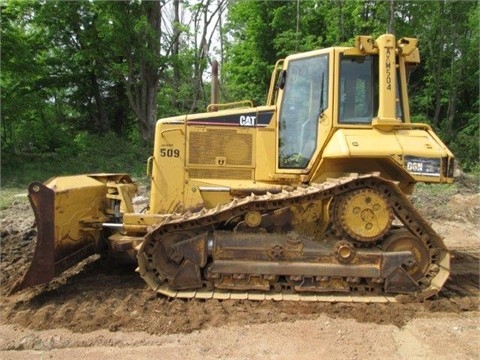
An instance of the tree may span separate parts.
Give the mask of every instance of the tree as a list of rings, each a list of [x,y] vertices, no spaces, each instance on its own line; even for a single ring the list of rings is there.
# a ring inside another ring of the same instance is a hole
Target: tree
[[[52,151],[61,144],[63,137],[61,133],[68,130],[68,124],[61,126],[60,121],[68,110],[63,101],[70,95],[58,88],[58,77],[51,76],[52,58],[53,51],[45,40],[48,35],[44,29],[31,23],[36,13],[37,7],[35,2],[17,2],[2,3],[2,49],[1,66],[2,70],[0,80],[2,90],[1,95],[2,117],[2,152],[8,154],[26,151]]]
[[[161,25],[161,1],[125,2],[76,2],[50,1],[42,3],[34,1],[22,2],[13,1],[3,5],[2,16],[5,20],[6,26],[2,28],[2,37],[7,46],[2,48],[2,84],[5,89],[2,95],[10,95],[3,108],[3,115],[6,120],[2,135],[8,145],[8,134],[13,134],[13,127],[20,131],[20,126],[9,120],[14,117],[15,106],[9,106],[9,102],[20,101],[20,93],[9,93],[11,86],[6,82],[32,83],[24,88],[37,88],[29,97],[34,97],[37,109],[28,121],[35,124],[47,118],[52,129],[52,114],[46,114],[45,108],[54,111],[55,123],[64,129],[83,130],[98,134],[104,134],[112,130],[122,136],[130,126],[130,121],[135,116],[144,141],[151,140],[157,116],[157,97],[160,74],[166,63],[160,53]],[[10,62],[26,62],[30,65],[24,69],[33,69],[27,76],[20,76],[25,70],[9,66]],[[14,49],[19,46],[26,50],[22,56]],[[46,147],[54,147],[54,143]]]
[[[270,75],[277,58],[273,42],[276,37],[276,29],[271,27],[275,9],[285,6],[285,2],[277,2],[246,0],[229,3],[227,28],[229,32],[229,37],[233,40],[225,48],[226,53],[223,68],[223,73],[229,86],[228,99],[232,100],[251,99],[258,104],[265,103],[266,90],[269,83]]]
[[[165,68],[165,58],[161,55],[162,27],[162,19],[161,14],[162,6],[160,1],[142,1],[140,2],[102,2],[98,3],[100,16],[102,16],[101,34],[105,43],[107,52],[117,60],[111,63],[115,80],[123,82],[128,102],[135,115],[142,137],[146,141],[152,140],[154,127],[157,119],[157,97],[160,77]]]
[[[206,98],[207,97],[203,89],[203,76],[209,61],[209,52],[212,46],[212,39],[214,34],[214,30],[218,25],[221,18],[220,15],[226,3],[226,0],[220,0],[216,2],[212,0],[201,0],[194,5],[189,7],[191,15],[190,29],[193,41],[193,84],[194,88],[192,105],[189,112],[195,112],[198,108],[198,101],[200,97]]]

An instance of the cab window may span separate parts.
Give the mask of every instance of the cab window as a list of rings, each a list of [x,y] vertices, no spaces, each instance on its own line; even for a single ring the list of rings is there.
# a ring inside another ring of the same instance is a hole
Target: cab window
[[[342,56],[340,65],[339,108],[339,124],[370,124],[373,118],[377,116],[379,103],[378,91],[379,87],[378,72],[378,56]],[[403,119],[402,108],[400,98],[400,81],[397,81],[397,87],[396,91],[397,97],[397,116]],[[400,75],[397,71],[397,79]]]
[[[279,168],[306,168],[315,150],[317,137],[318,119],[327,106],[328,102],[328,54],[290,61],[287,69],[280,113],[279,142]]]

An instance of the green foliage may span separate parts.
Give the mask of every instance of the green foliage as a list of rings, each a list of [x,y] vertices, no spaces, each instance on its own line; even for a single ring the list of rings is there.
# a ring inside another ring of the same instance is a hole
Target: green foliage
[[[453,195],[458,192],[457,186],[454,183],[453,185],[449,184],[442,184],[418,183],[415,188],[415,192],[423,192],[428,194],[430,198],[434,198],[441,197],[444,199],[449,199]]]
[[[98,173],[113,172],[128,173],[134,176],[143,176],[145,172],[146,160],[152,151],[139,143],[120,138],[111,132],[104,135],[92,135],[86,132],[80,132],[71,138],[69,143],[51,152],[14,154],[8,157],[2,156],[2,169],[1,180],[2,186],[25,186],[30,182],[34,180],[44,181],[53,176],[87,173]]]
[[[480,170],[480,142],[479,119],[479,114],[471,114],[471,119],[466,127],[460,130],[449,146],[456,156],[461,168],[465,171],[470,172],[474,172]]]
[[[229,12],[227,28],[235,40],[226,46],[226,60],[224,64],[222,74],[228,86],[227,99],[231,101],[250,99],[257,104],[264,104],[272,69],[278,57],[271,41],[277,37],[277,29],[272,26],[276,11],[285,6],[285,2],[245,0],[232,3]]]

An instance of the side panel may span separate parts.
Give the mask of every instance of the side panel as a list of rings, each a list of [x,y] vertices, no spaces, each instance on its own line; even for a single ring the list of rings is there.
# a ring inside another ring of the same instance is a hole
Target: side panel
[[[256,130],[256,158],[255,181],[272,181],[272,174],[275,173],[277,153],[278,149],[277,134],[276,130],[277,124],[277,113],[275,107],[268,107],[264,108],[258,108],[257,117],[259,125]]]
[[[185,167],[185,194],[184,199],[185,205],[189,207],[214,206],[216,201],[223,202],[229,201],[231,197],[230,189],[255,187],[256,169],[258,165],[257,146],[258,139],[257,134],[268,128],[272,120],[274,107],[267,107],[259,111],[259,108],[241,108],[202,114],[189,115],[186,128],[187,136],[186,152],[187,156]],[[271,134],[272,142],[276,133],[270,131],[266,131]],[[275,148],[271,149],[273,158]]]
[[[313,175],[314,182],[339,173],[380,171],[384,177],[401,182],[400,187],[405,189],[415,182],[448,182],[447,174],[448,158],[450,154],[443,144],[439,143],[430,133],[419,124],[417,128],[413,125],[403,125],[394,131],[386,132],[375,129],[338,129],[324,150],[320,166]]]
[[[215,125],[209,126],[188,125],[187,129],[188,137],[184,204],[190,208],[214,207],[217,201],[226,202],[230,200],[229,188],[238,186],[239,184],[252,182],[254,178],[255,162],[255,128],[228,127]],[[219,192],[223,194],[219,197],[217,196]]]
[[[185,126],[180,117],[178,119],[166,122],[161,121],[157,122],[155,134],[155,143],[153,157],[153,162],[151,184],[150,213],[155,214],[159,214],[184,211],[184,207],[183,203],[186,153],[185,150]]]

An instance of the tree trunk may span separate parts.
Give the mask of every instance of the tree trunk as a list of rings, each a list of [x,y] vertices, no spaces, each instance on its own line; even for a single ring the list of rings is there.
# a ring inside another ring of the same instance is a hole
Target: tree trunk
[[[207,65],[208,53],[211,46],[213,36],[215,32],[215,28],[208,35],[208,28],[212,23],[216,16],[217,18],[214,28],[218,26],[223,8],[226,0],[218,1],[215,10],[209,13],[209,8],[212,2],[211,0],[206,0],[194,15],[194,27],[197,32],[201,29],[200,44],[197,44],[197,38],[195,38],[195,58],[193,79],[194,85],[194,91],[192,103],[190,110],[190,112],[195,112],[198,107],[198,102],[201,97],[204,97],[203,78],[203,74]],[[202,25],[199,24],[203,19]]]
[[[435,68],[434,75],[435,73],[435,91],[434,106],[434,110],[433,127],[438,128],[440,120],[441,110],[441,92],[442,88],[441,73],[441,63],[440,65],[441,60],[437,58],[436,62],[437,61]]]
[[[127,95],[130,105],[135,113],[142,137],[145,142],[150,142],[153,138],[154,129],[157,118],[157,103],[156,99],[159,87],[160,69],[160,50],[161,28],[161,2],[158,0],[153,1],[143,1],[141,4],[146,16],[150,31],[139,34],[146,45],[146,52],[139,48],[137,53],[133,54],[131,49],[127,49],[126,58],[128,63],[129,73],[127,80]]]
[[[112,128],[116,135],[120,137],[124,135],[125,128],[127,123],[128,105],[128,98],[126,98],[125,90],[125,86],[123,82],[117,82],[114,89],[115,99],[116,105],[114,110]]]
[[[434,68],[435,88],[434,113],[433,124],[435,128],[439,128],[441,114],[442,102],[442,89],[443,85],[442,78],[442,56],[436,56],[435,52],[432,50],[430,54],[436,63]],[[438,24],[438,32],[437,44],[434,49],[442,49],[445,44],[445,39],[442,25]],[[438,1],[439,7],[438,9],[439,13],[438,19],[443,19],[444,8],[442,2],[442,1]]]
[[[96,120],[94,126],[96,132],[102,135],[106,133],[109,128],[108,117],[106,112],[97,77],[93,69],[90,73],[90,77],[91,87],[92,94],[95,100],[96,107],[97,109],[95,119]]]
[[[179,58],[178,60],[180,45],[180,18],[179,14],[180,4],[180,0],[173,0],[174,11],[173,34],[172,56],[173,58],[173,72],[172,85],[173,89],[172,106],[175,109],[179,109],[178,93],[180,85],[180,79]]]

